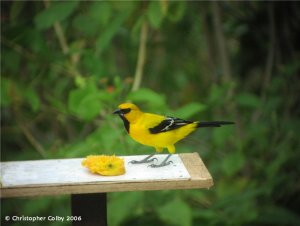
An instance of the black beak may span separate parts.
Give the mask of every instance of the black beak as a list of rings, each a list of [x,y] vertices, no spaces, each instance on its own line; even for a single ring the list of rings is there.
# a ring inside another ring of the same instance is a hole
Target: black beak
[[[118,114],[119,115],[123,114],[122,111],[123,110],[118,109],[114,111],[113,114]]]
[[[125,109],[118,109],[113,112],[113,114],[118,114],[119,116],[123,116],[131,111],[131,109],[129,108]]]

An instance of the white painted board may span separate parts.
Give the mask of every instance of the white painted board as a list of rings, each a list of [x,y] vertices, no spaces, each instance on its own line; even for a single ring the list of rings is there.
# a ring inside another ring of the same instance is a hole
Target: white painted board
[[[139,160],[145,158],[147,155],[129,156],[124,156],[126,172],[124,175],[116,176],[102,176],[97,174],[93,174],[88,171],[88,169],[81,165],[83,158],[69,159],[40,160],[5,162],[0,163],[1,173],[1,187],[5,188],[14,187],[35,186],[39,185],[40,186],[78,184],[106,182],[138,182],[153,181],[176,180],[186,180],[190,179],[190,176],[178,154],[173,154],[169,160],[173,161],[170,165],[158,168],[154,168],[148,167],[149,163],[145,164],[134,164],[128,163],[132,160]],[[168,155],[162,154],[154,156],[159,160],[154,162],[155,164],[162,162]]]

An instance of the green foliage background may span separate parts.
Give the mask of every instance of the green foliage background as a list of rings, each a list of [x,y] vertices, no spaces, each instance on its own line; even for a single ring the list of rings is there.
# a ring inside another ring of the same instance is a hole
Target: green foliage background
[[[46,1],[41,2],[13,1],[1,1],[1,131],[2,161],[83,157],[90,154],[108,154],[127,155],[152,153],[152,149],[133,142],[126,134],[121,121],[110,113],[121,103],[129,100],[139,104],[142,110],[196,120],[234,120],[237,126],[201,130],[177,145],[177,152],[199,152],[214,179],[215,185],[209,190],[160,191],[115,193],[109,195],[109,225],[176,225],[180,226],[203,225],[297,225],[300,221],[297,211],[300,203],[299,100],[300,87],[299,80],[299,41],[300,5],[296,2],[191,2],[162,0],[158,1],[99,1],[95,2],[65,1]],[[53,197],[2,199],[1,217],[2,225],[35,225],[34,223],[18,222],[4,222],[3,217],[7,215],[44,216],[70,216],[69,204],[71,200],[66,196]],[[142,83],[133,92],[132,87],[136,80],[137,62],[145,56],[145,64],[142,68]],[[142,32],[146,37],[146,53],[139,54]],[[43,225],[68,225],[69,223],[43,222]]]

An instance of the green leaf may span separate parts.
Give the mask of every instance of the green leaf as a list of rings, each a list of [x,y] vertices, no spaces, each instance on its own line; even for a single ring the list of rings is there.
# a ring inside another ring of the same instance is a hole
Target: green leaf
[[[184,118],[182,119],[187,119],[194,115],[198,113],[206,110],[206,105],[198,103],[190,103],[180,108],[174,112],[174,115],[177,117]]]
[[[168,8],[168,19],[169,19],[173,22],[178,22],[183,16],[185,11],[186,5],[184,1],[178,1],[174,2],[170,2],[170,4]]]
[[[229,138],[233,136],[234,132],[234,126],[229,125],[227,126],[223,126],[220,128],[214,129],[213,132],[213,139],[215,144],[219,147],[220,147],[224,146],[225,142],[227,142]]]
[[[261,106],[262,106],[261,100],[255,94],[249,93],[242,93],[237,96],[237,101],[241,106],[246,107],[253,108],[257,108]]]
[[[86,79],[83,77],[79,75],[75,77],[75,84],[80,88],[84,88],[86,84]]]
[[[102,25],[106,25],[108,24],[110,19],[113,15],[111,8],[111,5],[106,1],[103,1],[99,2],[93,2],[90,7],[89,10],[89,14],[93,20],[95,20],[99,21]]]
[[[157,208],[157,213],[162,220],[169,224],[181,226],[188,226],[192,225],[192,213],[190,208],[185,202],[178,198],[177,198],[173,200],[160,207]]]
[[[103,74],[106,74],[105,68],[107,65],[103,63],[103,62],[100,57],[96,55],[92,52],[95,52],[90,50],[85,50],[83,54],[82,55],[82,65],[86,71],[87,71],[92,75],[94,75],[98,77],[103,76]]]
[[[222,163],[223,172],[228,176],[232,176],[238,172],[244,165],[245,161],[245,158],[243,154],[239,152],[235,152],[233,153],[229,153],[223,158]]]
[[[99,21],[93,21],[93,23],[91,23],[91,18],[87,15],[79,15],[75,17],[72,23],[72,26],[77,30],[83,33],[83,34],[87,36],[91,36],[96,35],[99,29]]]
[[[95,85],[90,84],[83,88],[79,88],[71,91],[69,95],[69,100],[68,102],[70,111],[79,117],[83,119],[88,121],[92,119],[98,115],[102,106],[102,102],[100,101],[101,97],[101,93],[99,92],[98,91]]]
[[[149,89],[143,88],[142,88],[138,90],[130,93],[127,98],[128,99],[134,102],[144,102],[151,106],[158,106],[156,107],[164,106],[165,104],[165,96],[157,93]]]
[[[97,40],[96,43],[96,51],[98,54],[102,52],[105,48],[107,48],[110,42],[119,29],[122,24],[128,16],[130,14],[131,10],[127,10],[129,11],[125,11],[121,12],[115,16],[113,20],[110,22],[109,26],[105,29]]]
[[[113,154],[117,155],[119,154],[124,155],[124,149],[120,150],[120,145],[116,141],[121,137],[119,136],[124,136],[124,130],[120,129],[116,131],[117,130],[112,130],[111,124],[103,122],[101,126],[87,137],[85,141],[86,147],[90,152],[90,153],[105,154]],[[109,122],[111,119],[107,117],[105,121]],[[113,117],[115,116],[110,116]]]
[[[100,2],[94,2],[90,4],[88,9],[86,10],[88,11],[83,14],[77,15],[74,19],[72,23],[73,27],[88,36],[93,36],[95,35],[105,27],[108,23],[110,19],[112,14],[110,4],[107,2],[102,2],[104,1]]]
[[[159,28],[163,18],[163,14],[162,14],[160,5],[159,1],[151,1],[148,9],[147,14],[150,24],[152,27],[157,29]]]
[[[33,111],[37,112],[40,108],[40,101],[39,97],[37,93],[33,88],[29,87],[25,90],[25,97],[28,102],[30,105]]]
[[[35,16],[34,20],[35,24],[38,29],[46,29],[50,27],[57,21],[61,21],[68,17],[76,8],[77,7],[79,2],[77,1],[64,1],[62,2],[52,2],[52,4],[47,8]]]
[[[133,217],[140,208],[141,201],[143,200],[143,192],[133,192],[127,193],[129,192],[125,193],[116,193],[112,194],[112,198],[110,200],[108,207],[108,225],[115,226],[121,225],[120,224],[120,223],[125,221],[125,219],[129,217]]]

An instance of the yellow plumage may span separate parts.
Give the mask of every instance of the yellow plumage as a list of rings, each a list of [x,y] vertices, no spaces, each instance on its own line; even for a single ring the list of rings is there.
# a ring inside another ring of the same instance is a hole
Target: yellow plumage
[[[174,144],[185,137],[196,129],[196,124],[188,124],[175,130],[172,130],[165,132],[154,134],[149,133],[149,128],[152,128],[157,125],[166,118],[158,115],[156,115],[147,113],[143,113],[135,123],[130,123],[130,131],[129,135],[136,141],[142,144],[150,146],[155,147],[157,151],[161,151],[163,148],[167,148],[170,153],[175,153],[175,149]]]
[[[178,118],[172,117],[167,117],[155,114],[147,113],[142,112],[137,106],[131,103],[125,103],[118,105],[119,109],[113,113],[118,114],[123,121],[126,129],[131,138],[140,143],[144,145],[150,146],[155,148],[158,153],[164,149],[162,148],[167,148],[170,154],[175,153],[175,148],[174,144],[184,138],[195,130],[200,127],[218,127],[225,124],[234,124],[231,122],[218,121],[216,122],[195,122],[184,120]],[[152,164],[151,166],[156,167],[164,166],[170,163],[166,162],[169,157],[162,163],[164,164],[156,165]],[[154,161],[152,160],[148,160],[150,156],[144,160],[147,162]],[[144,163],[145,161],[133,161],[136,163]]]
[[[130,103],[127,103],[119,105],[119,109],[132,109],[126,114],[124,114],[125,119],[127,119],[129,123],[129,135],[136,141],[144,145],[151,146],[155,148],[157,152],[162,151],[163,148],[167,148],[170,153],[175,153],[175,149],[174,144],[185,137],[191,133],[196,129],[197,123],[193,123],[187,124],[177,129],[158,133],[154,134],[150,133],[149,129],[154,127],[158,125],[167,118],[163,116],[154,114],[147,113],[141,112],[136,105]]]

